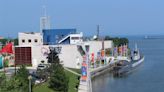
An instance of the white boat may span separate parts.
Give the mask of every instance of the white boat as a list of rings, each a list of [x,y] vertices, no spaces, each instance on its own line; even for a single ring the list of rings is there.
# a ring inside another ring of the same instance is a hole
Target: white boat
[[[133,63],[132,66],[133,67],[135,67],[144,61],[144,56],[142,54],[141,56],[138,48],[137,49],[137,44],[135,44],[135,49],[132,54],[132,58],[131,62]]]

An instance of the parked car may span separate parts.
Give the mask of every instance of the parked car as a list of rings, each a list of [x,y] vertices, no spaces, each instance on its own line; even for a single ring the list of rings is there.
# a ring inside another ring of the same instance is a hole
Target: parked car
[[[40,64],[37,66],[37,71],[39,69],[43,70],[41,69],[46,69],[47,67],[47,65],[45,64]]]

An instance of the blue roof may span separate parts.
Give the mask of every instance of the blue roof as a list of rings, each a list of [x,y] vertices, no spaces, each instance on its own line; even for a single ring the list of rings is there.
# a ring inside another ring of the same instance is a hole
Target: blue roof
[[[64,37],[72,33],[76,33],[76,29],[45,29],[47,30],[43,30],[43,43],[49,45],[53,45],[57,44],[58,41]],[[69,41],[65,42],[68,44],[69,44]]]

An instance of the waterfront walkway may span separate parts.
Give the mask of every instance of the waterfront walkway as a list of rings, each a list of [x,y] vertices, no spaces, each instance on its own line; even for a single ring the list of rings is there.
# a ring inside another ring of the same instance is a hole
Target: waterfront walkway
[[[99,67],[95,68],[90,68],[89,71],[91,72],[89,72],[91,76],[91,78],[99,75],[111,69],[112,69],[112,68],[115,64],[119,62],[119,60],[114,60],[116,61],[113,61],[107,64],[101,65]],[[78,92],[89,92],[90,88],[89,90],[88,84],[90,83],[86,83],[90,81],[82,81],[82,79],[80,79],[80,84],[79,85]],[[88,80],[88,79],[87,78],[87,80]]]
[[[80,79],[80,84],[79,85],[78,92],[89,92],[88,86],[86,85],[88,85],[87,82],[88,81],[82,81],[82,79]]]
[[[82,75],[78,73],[71,70],[71,69],[64,67],[64,69],[78,76],[80,76]]]

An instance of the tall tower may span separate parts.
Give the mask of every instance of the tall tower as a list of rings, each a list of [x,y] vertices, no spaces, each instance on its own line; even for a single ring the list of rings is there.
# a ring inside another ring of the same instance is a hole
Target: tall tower
[[[40,17],[40,32],[42,35],[42,31],[45,29],[50,29],[50,18],[51,17],[47,16],[46,6],[43,6],[44,16]]]

